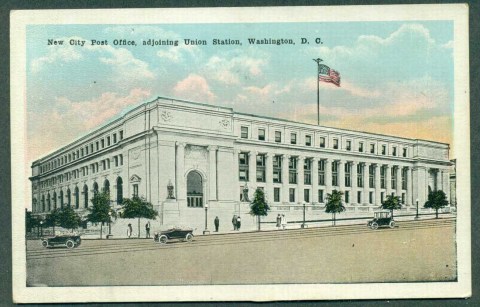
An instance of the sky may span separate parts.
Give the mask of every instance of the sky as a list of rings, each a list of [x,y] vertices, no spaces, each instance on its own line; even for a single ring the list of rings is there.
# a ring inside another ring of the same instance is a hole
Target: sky
[[[403,22],[256,23],[244,24],[166,24],[144,25],[33,25],[27,26],[27,159],[29,163],[69,143],[115,117],[124,110],[160,96],[228,107],[238,111],[316,124],[317,80],[317,65],[312,59],[320,57],[325,64],[339,72],[341,76],[341,87],[328,83],[320,83],[320,125],[406,137],[432,140],[452,144],[453,132],[454,71],[453,58],[453,21],[410,21]],[[249,38],[293,39],[294,45],[252,45],[247,42]],[[179,40],[179,46],[143,46],[143,41],[148,39]],[[239,39],[242,45],[213,46],[211,41],[215,39]],[[205,39],[209,45],[184,45],[184,39]],[[113,45],[115,39],[134,40],[137,46]],[[48,39],[65,40],[64,45],[48,45]],[[91,39],[108,41],[108,45],[91,45]],[[68,44],[72,40],[87,42],[82,46]],[[301,44],[301,38],[306,38],[310,44]],[[322,43],[316,44],[315,38],[320,38]]]

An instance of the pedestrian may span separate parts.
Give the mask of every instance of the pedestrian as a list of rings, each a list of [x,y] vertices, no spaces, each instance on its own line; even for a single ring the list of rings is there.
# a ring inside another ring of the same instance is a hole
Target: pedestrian
[[[215,228],[215,232],[218,232],[219,226],[219,219],[217,215],[214,221]]]
[[[276,219],[276,226],[278,230],[281,228],[281,219],[282,219],[280,214],[279,213]]]
[[[287,220],[284,214],[282,214],[281,220],[281,224],[284,231],[285,230],[287,226]]]
[[[150,222],[149,220],[145,226],[146,232],[146,238],[150,238],[150,230],[151,224],[150,226]]]
[[[127,230],[127,237],[130,238],[131,238],[132,232],[133,228],[132,230],[132,226],[129,222]]]
[[[239,216],[238,215],[236,223],[237,231],[239,231],[241,226],[241,217]]]
[[[235,214],[232,219],[232,223],[234,228],[234,231],[237,230],[237,217]]]

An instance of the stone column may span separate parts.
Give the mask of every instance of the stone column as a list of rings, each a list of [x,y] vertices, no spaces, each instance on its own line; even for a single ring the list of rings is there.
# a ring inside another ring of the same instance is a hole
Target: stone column
[[[413,168],[412,178],[413,176],[412,182],[413,190],[412,188],[413,195],[413,199],[414,201],[419,200],[419,207],[422,208],[426,200],[428,188],[427,181],[427,171],[426,167],[418,166]]]
[[[358,185],[357,178],[358,174],[357,170],[358,162],[354,161],[352,162],[351,163],[351,193],[354,198],[352,198],[353,202],[351,202],[352,204],[357,203],[357,191]]]
[[[363,195],[362,202],[365,204],[369,204],[369,194],[370,190],[369,185],[369,171],[370,163],[364,163],[363,166],[363,182],[364,180]]]
[[[236,149],[234,151],[234,175],[234,179],[233,181],[236,186],[234,189],[234,190],[236,194],[234,198],[235,201],[239,201],[240,199],[240,193],[241,193],[239,184],[243,183],[244,182],[240,182],[239,171],[239,158],[240,150]]]
[[[401,201],[402,191],[402,167],[400,166],[396,166],[397,170],[396,177],[396,182],[397,186],[393,188],[396,188],[396,195],[401,198],[400,199]]]
[[[442,171],[441,169],[442,183],[442,189],[445,193],[447,198],[450,204],[450,177],[449,170],[447,169],[443,169]]]
[[[266,161],[265,160],[266,165],[265,170],[266,168],[266,194],[267,200],[269,203],[273,203],[274,198],[273,189],[273,156],[275,156],[271,153],[266,153],[265,157]]]
[[[289,162],[290,156],[285,154],[284,154],[282,158],[282,193],[283,197],[282,198],[282,202],[288,203],[289,201]]]
[[[186,200],[186,193],[185,170],[185,149],[186,143],[176,142],[175,174],[175,182],[176,182],[175,186],[176,196],[177,200]],[[165,189],[167,187],[162,187]]]
[[[255,190],[256,182],[256,158],[257,152],[253,151],[250,151],[249,154],[249,182],[248,180],[249,191],[253,191]]]
[[[318,180],[318,159],[315,157],[311,159],[311,171],[312,181],[311,179],[312,187],[311,200],[312,204],[314,203],[318,203],[318,191],[319,187]]]
[[[338,163],[338,176],[339,190],[341,191],[345,191],[345,161],[343,160],[339,160]]]
[[[392,168],[390,164],[389,166],[387,163],[386,168],[385,178],[386,182],[386,192],[385,199],[387,195],[391,195],[392,191],[391,180],[392,176],[391,172]]]
[[[415,202],[413,199],[412,175],[412,167],[407,167],[407,195],[406,204],[409,205],[414,205],[415,203]]]
[[[326,197],[327,194],[331,194],[332,190],[332,159],[325,159],[325,193],[324,197]]]
[[[297,164],[298,176],[297,180],[298,184],[297,202],[298,203],[303,203],[304,199],[304,167],[305,157],[301,156],[300,155],[297,159]]]
[[[217,146],[208,146],[209,175],[208,182],[209,180],[209,200],[213,201],[217,200]]]
[[[381,169],[382,165],[380,164],[376,164],[375,167],[375,202],[374,202],[377,206],[381,204],[381,177]]]

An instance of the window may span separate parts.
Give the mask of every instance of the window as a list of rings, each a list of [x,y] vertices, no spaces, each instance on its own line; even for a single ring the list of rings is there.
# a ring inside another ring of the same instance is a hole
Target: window
[[[402,155],[403,157],[407,157],[407,148],[403,148],[403,152]]]
[[[310,135],[307,135],[305,138],[305,145],[307,146],[311,146],[311,141],[312,139]]]
[[[318,163],[318,184],[323,186],[324,184],[325,186],[325,165],[326,161],[324,160],[320,160]]]
[[[278,155],[275,155],[273,158],[273,182],[276,183],[281,183],[282,181],[282,168],[281,170],[282,164],[282,157]]]
[[[360,164],[360,162],[357,166],[357,186],[359,187],[363,187],[364,185],[363,179],[364,177],[364,164]]]
[[[118,164],[123,165],[123,155],[121,154],[120,153],[119,158],[120,163]]]
[[[392,167],[391,170],[391,188],[394,189],[397,187],[397,179],[396,181],[397,171],[398,169],[396,167]]]
[[[119,133],[120,137],[119,135],[120,140],[123,140],[123,130],[120,130]]]
[[[369,204],[373,204],[373,192],[369,192]]]
[[[375,144],[370,144],[370,153],[374,154],[375,152]]]
[[[92,154],[94,150],[94,146],[93,143],[91,144],[90,145],[90,151]]]
[[[333,149],[338,149],[338,139],[333,139]]]
[[[345,187],[351,187],[351,164],[347,162],[347,163],[344,164],[345,174]]]
[[[291,137],[290,142],[292,144],[297,144],[297,137],[296,133],[291,133]]]
[[[110,136],[107,136],[107,146],[110,146],[111,139]]]
[[[305,159],[304,162],[304,184],[309,185],[311,185],[311,164],[312,164],[310,159]]]
[[[381,203],[385,202],[384,201],[385,196],[385,192],[381,192]]]
[[[381,153],[382,155],[386,155],[386,145],[382,145],[382,149]]]
[[[134,197],[138,197],[138,184],[133,184],[133,195]]]
[[[265,182],[265,156],[264,154],[260,154],[256,156],[256,181],[259,182]]]
[[[96,149],[98,152],[99,148],[99,143],[100,142],[96,141]]]
[[[297,182],[297,158],[295,157],[290,157],[289,162],[289,183],[292,184],[296,184]]]
[[[338,186],[338,163],[339,162],[336,161],[332,162],[332,186]]]
[[[304,201],[308,203],[310,202],[310,190],[308,189],[304,189]]]
[[[407,173],[408,169],[406,168],[402,168],[402,174],[401,172],[402,182],[402,189],[405,190],[407,189]]]
[[[369,168],[369,187],[371,188],[375,188],[375,172],[374,165],[370,165]]]
[[[279,131],[275,131],[275,142],[277,143],[281,143],[281,132]]]
[[[401,200],[402,204],[405,204],[405,193],[402,193],[401,198]]]
[[[103,139],[101,139],[101,148],[103,149],[105,146],[105,140]]]
[[[325,148],[325,137],[320,137],[320,140],[319,145],[321,148]]]
[[[346,150],[349,151],[351,150],[351,142],[352,141],[348,140],[346,142]]]
[[[361,191],[357,191],[357,203],[360,204],[362,203],[362,193]]]
[[[239,180],[242,181],[248,181],[249,179],[248,158],[248,154],[243,152],[242,152],[240,153],[239,154]]]
[[[361,142],[360,141],[358,151],[361,152],[365,151],[364,150],[364,144],[365,143]]]
[[[117,143],[117,135],[115,132],[113,135],[113,142],[114,144]]]
[[[248,139],[248,127],[242,126],[241,129],[241,138],[246,139]]]
[[[386,169],[383,165],[380,169],[380,174],[381,188],[384,189],[385,189],[386,185],[385,177]],[[382,200],[383,202],[383,199]]]
[[[274,202],[280,202],[280,188],[276,187],[274,189]]]
[[[350,202],[349,197],[349,191],[345,191],[345,202],[348,203]]]
[[[265,129],[258,129],[258,140],[265,141]]]
[[[319,203],[323,203],[324,195],[324,190],[318,190],[318,201]]]
[[[392,149],[392,154],[393,156],[397,156],[397,148],[395,145]]]
[[[295,188],[289,188],[289,202],[294,203],[295,201]]]
[[[87,156],[89,152],[88,144],[85,148],[85,152]]]

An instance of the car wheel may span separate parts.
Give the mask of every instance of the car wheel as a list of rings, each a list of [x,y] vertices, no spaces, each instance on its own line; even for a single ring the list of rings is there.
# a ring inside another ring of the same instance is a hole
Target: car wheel
[[[393,221],[392,221],[389,223],[389,227],[392,228],[396,227],[395,226],[395,222]]]
[[[46,248],[48,247],[48,241],[47,240],[43,240],[42,242],[42,246]]]
[[[168,240],[167,236],[163,235],[161,237],[160,235],[159,242],[159,243],[164,244],[166,244]]]
[[[70,249],[75,247],[75,245],[74,241],[70,240],[67,240],[66,244],[65,242],[66,247]]]
[[[371,224],[371,229],[375,230],[378,229],[379,226],[378,223],[374,222]]]
[[[185,238],[186,241],[188,242],[192,242],[193,240],[193,234],[189,233],[188,233]]]

